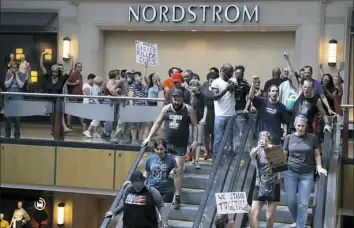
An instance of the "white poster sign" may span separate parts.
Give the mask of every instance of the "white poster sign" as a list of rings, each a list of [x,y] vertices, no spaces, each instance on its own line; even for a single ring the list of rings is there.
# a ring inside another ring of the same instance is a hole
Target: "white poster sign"
[[[216,204],[217,208],[217,213],[220,214],[228,214],[249,213],[248,208],[247,197],[245,192],[225,192],[223,193],[215,193]]]
[[[286,171],[288,168],[287,164],[287,160],[286,158],[283,150],[282,147],[275,147],[273,148],[266,148],[266,156],[268,163],[269,166],[272,172],[272,173],[276,173]]]
[[[143,65],[152,66],[156,66],[158,63],[158,45],[156,44],[147,42],[139,41],[135,40],[136,46],[136,63],[145,64]]]

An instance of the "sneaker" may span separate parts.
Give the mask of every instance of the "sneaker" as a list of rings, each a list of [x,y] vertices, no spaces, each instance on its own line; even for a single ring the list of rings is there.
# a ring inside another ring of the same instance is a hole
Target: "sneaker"
[[[192,161],[192,157],[190,153],[191,152],[188,152],[185,157],[185,160],[188,161]]]
[[[93,136],[95,138],[100,138],[100,134],[98,133],[94,133]]]
[[[196,169],[200,169],[200,165],[198,161],[193,161],[193,165],[195,168]]]
[[[293,223],[293,225],[292,223],[290,227],[292,228],[296,228],[296,223]]]
[[[180,196],[179,195],[175,195],[174,201],[173,204],[174,209],[176,209],[176,210],[180,209]]]
[[[87,137],[88,138],[92,138],[91,132],[87,130],[83,132],[83,135]]]

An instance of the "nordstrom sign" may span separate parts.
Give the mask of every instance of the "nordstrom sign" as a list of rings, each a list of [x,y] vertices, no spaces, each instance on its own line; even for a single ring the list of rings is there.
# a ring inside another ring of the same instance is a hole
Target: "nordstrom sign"
[[[157,6],[149,5],[143,6],[137,5],[135,6],[129,6],[129,22],[135,21],[138,22],[143,21],[149,23],[155,22],[168,23],[180,23],[184,22],[193,23],[197,21],[208,22],[228,22],[232,23],[239,22],[259,22],[259,9],[258,5],[253,7],[232,5],[223,6],[219,5],[191,5],[186,7],[178,5],[163,5]]]

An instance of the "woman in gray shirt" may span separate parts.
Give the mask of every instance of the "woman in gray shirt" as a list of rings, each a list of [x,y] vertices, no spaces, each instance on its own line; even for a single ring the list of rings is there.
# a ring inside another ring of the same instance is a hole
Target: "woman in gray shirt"
[[[264,204],[266,202],[268,203],[267,214],[267,227],[273,227],[273,216],[276,210],[277,204],[280,200],[280,187],[278,179],[278,173],[273,173],[268,164],[266,153],[267,149],[274,146],[270,145],[271,139],[270,133],[265,131],[259,132],[258,146],[252,149],[249,156],[257,162],[256,181],[254,190],[253,195],[250,218],[250,227],[259,227],[258,215]]]
[[[288,158],[288,169],[284,174],[284,181],[288,206],[290,212],[295,223],[290,227],[305,228],[307,220],[308,203],[314,180],[314,172],[316,167],[318,174],[327,175],[327,171],[323,169],[321,164],[320,145],[316,135],[311,133],[306,133],[306,128],[307,120],[303,115],[299,115],[295,119],[294,123],[296,132],[287,136],[284,141],[283,148],[285,153]]]

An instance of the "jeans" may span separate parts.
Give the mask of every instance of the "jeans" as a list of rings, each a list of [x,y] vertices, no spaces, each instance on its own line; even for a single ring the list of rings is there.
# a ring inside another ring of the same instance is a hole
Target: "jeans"
[[[218,153],[220,148],[219,148],[221,143],[226,126],[228,122],[231,118],[233,116],[217,116],[215,117],[214,128],[214,137],[213,152],[212,157],[215,159]]]
[[[236,116],[234,126],[234,134],[235,134],[233,139],[234,145],[235,148],[232,148],[236,151],[238,151],[237,148],[240,147],[242,135],[243,135],[245,131],[246,123],[247,122],[245,114],[244,115],[243,111],[236,111]]]
[[[314,182],[314,176],[313,172],[304,174],[295,172],[290,170],[284,171],[284,182],[288,207],[294,222],[296,222],[296,228],[305,228],[306,226],[308,214],[308,205],[310,196]]]

